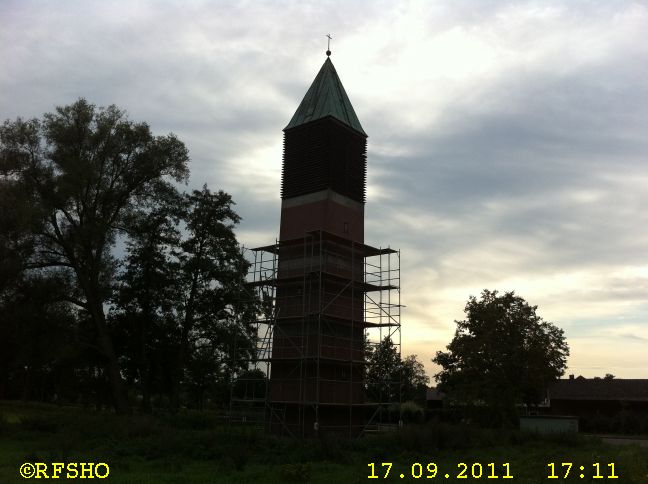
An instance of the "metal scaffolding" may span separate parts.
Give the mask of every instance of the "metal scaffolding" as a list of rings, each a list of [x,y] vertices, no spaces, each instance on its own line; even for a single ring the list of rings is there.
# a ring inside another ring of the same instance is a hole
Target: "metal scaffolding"
[[[302,437],[326,431],[355,437],[382,428],[386,407],[400,402],[400,381],[385,382],[399,390],[395,393],[387,391],[387,398],[368,401],[365,397],[365,376],[370,369],[366,354],[387,337],[391,339],[400,359],[401,339],[400,252],[390,248],[376,248],[321,231],[313,231],[300,238],[248,250],[251,266],[248,274],[247,297],[255,297],[262,301],[262,310],[254,321],[256,353],[249,360],[249,371],[233,380],[229,418],[261,424],[273,432]]]

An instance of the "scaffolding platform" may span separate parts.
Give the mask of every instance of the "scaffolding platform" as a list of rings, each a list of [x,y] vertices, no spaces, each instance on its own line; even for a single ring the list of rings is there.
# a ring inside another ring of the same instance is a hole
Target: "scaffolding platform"
[[[379,408],[400,402],[400,396],[382,401],[371,401],[365,397],[364,377],[371,364],[366,357],[368,351],[387,337],[391,338],[400,358],[401,337],[400,252],[391,248],[379,248],[352,241],[325,231],[311,231],[303,237],[247,250],[251,265],[244,294],[261,301],[262,310],[252,322],[256,333],[254,354],[249,359],[249,369],[263,376],[264,395],[259,397],[260,379],[233,380],[232,388],[238,388],[238,394],[232,394],[230,413],[240,417],[246,408],[256,411],[264,405],[265,429],[299,437],[304,437],[323,432],[333,432],[355,438],[378,425]],[[255,387],[257,394],[248,394],[247,385]],[[400,389],[400,382],[387,382]]]

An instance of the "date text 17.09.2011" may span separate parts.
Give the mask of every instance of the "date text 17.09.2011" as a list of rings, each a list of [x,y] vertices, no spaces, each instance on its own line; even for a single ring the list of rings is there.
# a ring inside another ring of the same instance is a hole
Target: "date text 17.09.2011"
[[[494,463],[459,463],[454,467],[450,466],[442,471],[436,463],[429,463],[414,463],[408,468],[402,468],[400,474],[395,470],[393,474],[403,479],[412,477],[416,479],[423,478],[431,479],[435,478],[446,479],[496,479],[500,478],[507,479],[514,479],[509,463],[498,464]],[[548,479],[565,479],[572,478],[576,480],[583,479],[618,479],[614,463],[603,464],[597,463],[585,466],[567,462],[547,464],[547,471],[543,478]],[[369,479],[388,479],[394,463],[388,462],[369,463]]]
[[[489,463],[484,464],[478,463],[458,463],[454,468],[440,469],[436,463],[431,462],[429,463],[414,463],[408,468],[402,469],[400,474],[395,471],[401,478],[411,477],[416,479],[423,478],[431,479],[434,478],[471,478],[475,479],[484,478],[498,478],[513,479],[510,469],[510,463],[505,463],[501,464]],[[381,463],[369,463],[369,479],[387,479],[393,467],[393,463],[389,462]]]

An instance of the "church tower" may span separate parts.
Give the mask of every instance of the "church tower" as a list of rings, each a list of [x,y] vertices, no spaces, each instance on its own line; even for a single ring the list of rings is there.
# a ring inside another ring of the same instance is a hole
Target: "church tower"
[[[291,120],[284,130],[284,155],[282,175],[282,203],[280,241],[302,236],[308,231],[323,230],[347,239],[362,243],[364,239],[364,212],[366,177],[366,135],[358,119],[331,60],[328,56],[322,67]]]
[[[264,320],[267,330],[265,357],[269,364],[269,381],[266,397],[266,426],[271,432],[301,437],[318,435],[325,432],[354,437],[363,432],[375,413],[376,405],[366,400],[364,388],[366,335],[368,329],[378,330],[380,334],[374,341],[390,335],[400,345],[399,253],[391,249],[378,249],[364,244],[364,210],[366,191],[366,156],[367,136],[363,129],[331,60],[328,56],[284,131],[284,145],[281,190],[281,220],[279,241],[274,245],[255,249],[255,285],[268,287],[266,294],[272,294],[272,314]],[[272,271],[268,273],[266,264],[263,253],[272,255]],[[397,268],[387,258],[398,261]]]

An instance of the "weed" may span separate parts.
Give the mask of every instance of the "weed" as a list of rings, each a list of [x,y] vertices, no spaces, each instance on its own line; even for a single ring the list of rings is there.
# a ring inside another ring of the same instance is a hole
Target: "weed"
[[[23,429],[37,432],[50,433],[56,433],[58,429],[58,424],[50,419],[48,418],[37,416],[29,416],[21,418],[21,425]]]
[[[0,435],[3,435],[9,432],[9,424],[8,420],[5,416],[4,413],[0,412]]]
[[[281,468],[280,474],[283,480],[287,482],[293,482],[304,483],[308,482],[311,478],[311,465],[308,463],[299,463],[295,464],[284,464]]]

